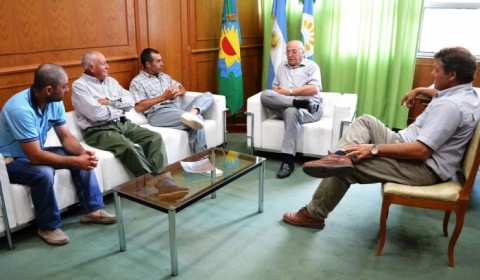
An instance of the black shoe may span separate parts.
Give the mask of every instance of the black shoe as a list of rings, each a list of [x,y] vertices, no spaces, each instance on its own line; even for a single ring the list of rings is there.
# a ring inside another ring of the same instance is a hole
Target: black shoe
[[[294,107],[298,108],[299,109],[301,108],[306,109],[308,110],[310,114],[315,114],[318,110],[320,106],[316,103],[314,102],[310,102],[310,100],[306,99],[294,99],[292,103]]]
[[[310,102],[309,101],[308,110],[310,114],[316,114],[314,113],[318,112],[320,105],[316,103],[312,102]]]
[[[280,167],[279,171],[277,173],[277,178],[282,179],[290,176],[294,169],[294,165],[286,162],[283,162]]]

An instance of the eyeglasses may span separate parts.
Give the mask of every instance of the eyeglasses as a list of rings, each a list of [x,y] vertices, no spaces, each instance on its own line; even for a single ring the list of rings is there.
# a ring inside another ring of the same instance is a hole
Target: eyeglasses
[[[293,50],[287,50],[286,53],[288,55],[293,54],[291,55],[296,55],[301,52],[301,50],[295,49]]]

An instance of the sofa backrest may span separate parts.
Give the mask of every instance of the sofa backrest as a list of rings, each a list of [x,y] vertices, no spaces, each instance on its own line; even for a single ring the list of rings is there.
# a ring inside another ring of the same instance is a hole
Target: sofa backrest
[[[136,111],[136,110],[132,108],[131,110],[125,113],[125,116],[134,123],[139,125],[148,124],[148,120],[144,114]]]

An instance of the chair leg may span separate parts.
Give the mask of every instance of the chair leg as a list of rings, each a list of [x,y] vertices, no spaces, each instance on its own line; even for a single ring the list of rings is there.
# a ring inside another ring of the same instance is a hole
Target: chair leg
[[[451,212],[452,211],[445,211],[443,223],[443,230],[444,236],[448,236],[448,224]]]
[[[448,251],[449,264],[451,267],[455,267],[454,256],[454,248],[461,232],[463,227],[464,220],[466,208],[466,206],[464,207],[459,207],[462,209],[457,209],[456,214],[456,220],[455,227],[449,242]]]
[[[391,203],[388,198],[388,196],[384,196],[382,204],[382,208],[380,218],[380,234],[379,241],[377,249],[376,256],[380,256],[380,255],[383,250],[386,238],[386,221],[388,217],[389,207]]]

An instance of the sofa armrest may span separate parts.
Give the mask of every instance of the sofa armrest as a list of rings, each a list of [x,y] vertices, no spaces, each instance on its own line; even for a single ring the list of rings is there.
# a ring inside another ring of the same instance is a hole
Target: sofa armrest
[[[357,99],[357,94],[351,93],[345,93],[336,101],[335,106],[333,120],[333,132],[331,141],[331,147],[334,148],[336,147],[342,135],[345,131],[346,127],[352,122],[356,115]]]
[[[262,139],[261,140],[262,134],[261,129],[263,121],[270,117],[270,112],[269,114],[268,109],[263,106],[260,99],[261,92],[260,92],[252,96],[247,99],[247,108],[246,112],[247,118],[247,146],[253,148],[257,147],[261,147]]]
[[[216,121],[217,127],[216,134],[217,132],[216,138],[219,145],[225,143],[226,123],[226,113],[227,109],[225,96],[216,94],[212,94],[214,100],[212,106],[203,114],[204,120],[212,120]],[[192,102],[198,96],[204,93],[187,91],[185,95],[179,97],[180,104],[187,104]]]
[[[3,224],[8,240],[10,249],[14,249],[13,248],[10,235],[10,228],[16,227],[16,219],[15,212],[13,204],[14,200],[10,185],[9,179],[4,158],[2,154],[0,154],[0,203],[1,207],[0,214],[0,223]],[[0,227],[0,232],[4,231]],[[8,225],[4,222],[8,221]]]

